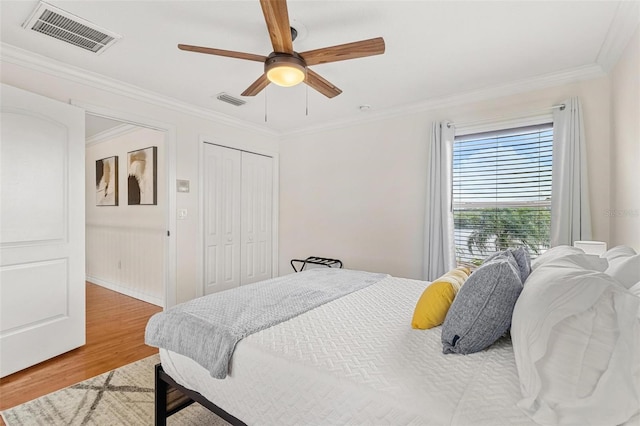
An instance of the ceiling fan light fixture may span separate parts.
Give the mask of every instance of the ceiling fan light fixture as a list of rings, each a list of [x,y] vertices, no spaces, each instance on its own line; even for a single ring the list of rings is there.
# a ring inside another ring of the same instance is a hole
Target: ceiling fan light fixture
[[[260,55],[249,53],[183,44],[178,44],[178,48],[182,50],[227,57],[260,62],[264,63],[264,72],[245,90],[240,95],[245,96],[255,96],[272,83],[280,86],[291,87],[303,82],[328,98],[332,98],[342,93],[340,89],[307,67],[316,65],[383,54],[385,50],[384,38],[380,37],[306,51],[301,53],[294,51],[293,44],[294,39],[306,36],[307,32],[305,26],[296,21],[292,27],[288,14],[287,0],[259,0],[273,49],[272,53],[267,57]]]
[[[267,78],[273,83],[280,86],[287,87],[291,87],[296,85],[304,81],[305,77],[304,71],[299,69],[299,68],[287,65],[280,65],[270,69],[267,73]]]
[[[295,55],[276,53],[271,55],[270,55],[265,64],[265,72],[269,81],[277,85],[285,87],[292,87],[304,81],[306,77],[306,66],[303,60]]]

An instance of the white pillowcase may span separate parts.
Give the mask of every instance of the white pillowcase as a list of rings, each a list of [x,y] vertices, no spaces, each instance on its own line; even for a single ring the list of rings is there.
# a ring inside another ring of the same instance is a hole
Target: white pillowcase
[[[637,254],[634,249],[628,246],[621,245],[612,248],[608,250],[600,256],[610,261],[614,259],[621,257],[625,257],[632,256]]]
[[[582,249],[566,245],[561,245],[549,249],[539,256],[531,261],[531,271],[535,270],[536,268],[553,259],[567,255],[574,254],[584,254],[584,251]]]
[[[575,254],[547,261],[531,273],[514,309],[511,331],[514,351],[523,397],[518,406],[537,423],[547,425],[615,425],[623,423],[640,412],[640,298],[634,296],[611,277],[598,271],[606,267],[606,260],[595,256]]]
[[[581,252],[567,251],[563,250],[557,251],[557,255],[543,259],[543,263],[537,265],[537,269],[543,266],[553,268],[565,268],[567,267],[580,270],[585,270],[603,272],[607,269],[609,265],[607,260],[597,255],[590,254],[586,254],[580,249],[575,249]],[[557,246],[560,247],[566,247],[573,248],[568,246]]]
[[[605,271],[605,273],[615,278],[627,288],[631,288],[636,282],[640,281],[640,254],[637,254],[633,248],[625,246],[617,246],[604,253],[602,257],[607,259],[609,263],[609,267]]]
[[[627,288],[631,288],[640,278],[640,254],[626,258],[621,258],[615,259],[609,262],[609,266],[605,271],[605,273],[615,278]]]

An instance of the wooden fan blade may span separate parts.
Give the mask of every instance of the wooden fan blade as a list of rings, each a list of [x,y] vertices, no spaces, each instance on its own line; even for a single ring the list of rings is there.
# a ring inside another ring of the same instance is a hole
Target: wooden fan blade
[[[260,0],[261,5],[266,23],[268,29],[274,52],[286,53],[293,54],[293,49],[291,31],[286,0]]]
[[[300,53],[308,66],[345,60],[358,58],[382,54],[385,52],[385,43],[382,37],[323,48]]]
[[[221,56],[230,57],[240,59],[250,60],[264,63],[268,59],[265,56],[247,53],[205,47],[189,45],[182,44],[178,44],[178,48],[185,51],[189,51],[214,55]]]
[[[256,96],[260,92],[267,86],[271,83],[270,82],[267,77],[266,73],[261,76],[244,91],[241,95],[244,96]]]
[[[342,93],[342,90],[338,88],[328,81],[316,73],[311,70],[307,68],[307,73],[305,83],[322,94],[328,97],[328,98],[332,98]]]

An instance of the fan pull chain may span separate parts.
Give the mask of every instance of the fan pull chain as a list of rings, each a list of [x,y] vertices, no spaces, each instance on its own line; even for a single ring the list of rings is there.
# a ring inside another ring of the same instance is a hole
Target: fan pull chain
[[[267,121],[267,98],[268,88],[265,88],[264,93],[265,91],[265,98],[264,96],[265,101],[264,108],[264,118],[265,124]]]
[[[306,114],[304,115],[308,116],[309,111],[308,104],[308,85],[305,85],[305,89],[306,103]]]

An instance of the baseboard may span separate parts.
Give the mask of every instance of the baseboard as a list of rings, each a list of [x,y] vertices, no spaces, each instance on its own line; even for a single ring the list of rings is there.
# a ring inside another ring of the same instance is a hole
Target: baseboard
[[[160,298],[143,294],[137,291],[131,289],[127,287],[123,286],[107,281],[101,279],[93,276],[87,275],[85,280],[100,286],[117,292],[160,307],[164,306],[163,300]]]

